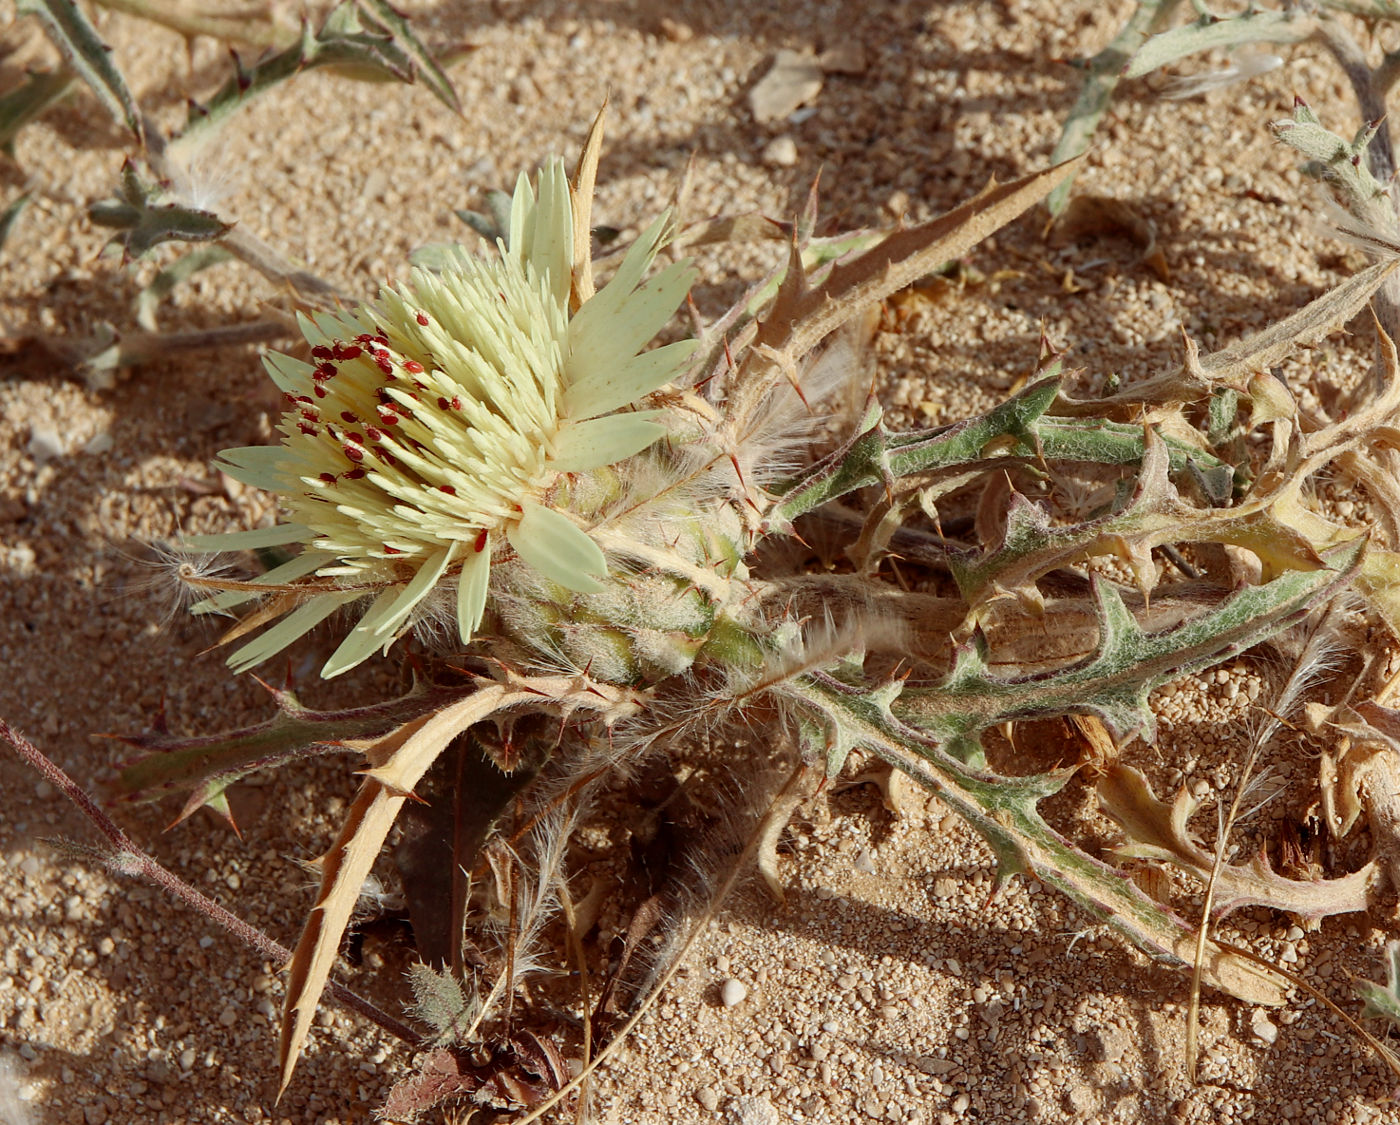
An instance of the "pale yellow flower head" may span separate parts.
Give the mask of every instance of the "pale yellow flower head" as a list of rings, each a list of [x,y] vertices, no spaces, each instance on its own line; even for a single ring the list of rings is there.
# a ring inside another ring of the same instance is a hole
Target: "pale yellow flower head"
[[[541,169],[537,194],[523,175],[514,194],[509,235],[497,260],[478,259],[460,249],[440,273],[415,269],[407,281],[385,288],[376,304],[301,321],[313,362],[272,353],[264,364],[287,400],[280,445],[226,450],[218,465],[237,479],[279,495],[287,522],[261,531],[192,539],[195,549],[220,550],[301,544],[301,554],[261,578],[262,584],[314,583],[317,590],[229,660],[241,672],[278,652],[342,606],[373,593],[373,602],[321,671],[329,679],[387,647],[412,623],[415,609],[440,581],[455,581],[458,630],[464,643],[477,631],[485,608],[492,554],[506,545],[545,577],[571,590],[596,592],[607,571],[602,551],[572,517],[543,502],[558,476],[613,464],[645,449],[667,432],[654,411],[617,411],[673,379],[693,346],[690,341],[641,352],[673,313],[694,279],[687,263],[676,263],[643,280],[668,229],[663,216],[630,248],[612,281],[569,316],[574,237],[570,190],[561,161]],[[204,610],[224,610],[251,595],[232,591],[201,603]]]

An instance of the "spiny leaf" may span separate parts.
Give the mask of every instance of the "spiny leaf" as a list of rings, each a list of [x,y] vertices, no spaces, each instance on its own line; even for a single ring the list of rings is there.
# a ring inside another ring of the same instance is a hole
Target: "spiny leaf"
[[[1353,542],[1328,554],[1325,569],[1288,571],[1273,581],[1240,591],[1219,606],[1174,629],[1153,635],[1143,631],[1111,586],[1096,581],[1101,633],[1095,653],[1063,669],[1026,676],[1003,678],[992,674],[985,650],[975,643],[963,646],[948,677],[935,688],[908,688],[899,699],[900,717],[942,740],[973,738],[992,726],[1019,719],[1075,713],[1097,714],[1120,738],[1140,729],[1150,741],[1156,721],[1146,702],[1151,690],[1178,677],[1201,671],[1270,637],[1317,600],[1331,594],[1350,579],[1360,560],[1362,546]]]
[[[339,836],[322,860],[322,878],[315,905],[309,913],[290,965],[279,1047],[281,1074],[279,1090],[285,1092],[303,1045],[364,880],[369,873],[404,801],[436,758],[458,734],[490,716],[517,707],[552,708],[567,715],[579,707],[616,717],[636,708],[628,695],[620,690],[582,680],[554,677],[519,681],[519,685],[492,684],[479,688],[474,694],[406,724],[385,736],[351,746],[363,750],[372,764],[349,811]]]
[[[205,242],[220,238],[232,228],[214,213],[174,203],[162,202],[164,190],[145,180],[129,160],[123,169],[121,185],[114,199],[100,201],[89,206],[89,216],[95,223],[120,231],[113,240],[122,245],[128,257],[139,258],[157,245],[170,240]]]
[[[836,264],[824,282],[801,294],[783,317],[770,315],[760,328],[753,343],[754,354],[776,353],[795,361],[807,355],[819,342],[866,307],[907,286],[945,262],[960,257],[984,239],[1022,214],[1071,173],[1076,164],[1068,162],[1000,186],[994,182],[972,199],[932,221],[895,232],[870,249]]]
[[[408,975],[414,997],[413,1016],[433,1029],[435,1037],[431,1045],[438,1046],[459,1043],[462,1030],[473,1025],[480,1007],[480,998],[475,991],[468,993],[460,980],[449,971],[435,969],[423,963],[416,963],[410,966]]]
[[[432,54],[422,42],[406,18],[386,0],[360,0],[361,4],[390,35],[394,44],[414,65],[416,72],[439,100],[453,112],[461,114],[462,108],[454,87]],[[415,72],[409,72],[411,81]]]
[[[237,62],[237,73],[219,89],[205,106],[193,106],[185,129],[171,144],[172,152],[195,143],[194,139],[217,126],[258,97],[305,70],[330,66],[346,77],[368,80],[393,79],[411,84],[421,72],[434,94],[456,113],[461,108],[450,82],[397,12],[381,0],[363,0],[374,26],[366,28],[354,0],[345,0],[329,13],[319,32],[313,33],[305,22],[298,42],[248,68]]]
[[[1196,934],[1193,926],[1149,898],[1124,876],[1073,846],[1041,818],[1035,804],[1063,786],[1067,773],[1007,778],[984,772],[946,751],[938,741],[901,722],[889,710],[873,705],[866,693],[817,674],[783,686],[789,697],[810,709],[813,718],[842,728],[844,737],[906,773],[970,824],[988,843],[998,858],[1000,881],[1024,871],[1065,894],[1093,916],[1109,923],[1146,952],[1181,965],[1193,955]],[[1216,987],[1254,1004],[1281,1005],[1287,985],[1281,978],[1210,942],[1206,952],[1205,979]]]
[[[117,121],[126,125],[139,141],[145,142],[140,113],[124,79],[112,61],[110,50],[102,41],[84,13],[73,0],[16,0],[19,14],[32,14],[38,18],[73,70],[90,88]]]
[[[873,412],[845,443],[781,491],[781,499],[768,516],[779,527],[827,502],[864,487],[885,485],[900,477],[977,469],[988,471],[1017,457],[1046,462],[1060,460],[1115,465],[1135,464],[1144,458],[1146,439],[1141,425],[1045,416],[1045,411],[1059,399],[1061,383],[1058,377],[1046,377],[1035,382],[984,414],[930,430],[894,435],[885,430]],[[1228,492],[1235,471],[1213,455],[1168,436],[1164,440],[1170,473],[1201,473],[1212,496]]]
[[[386,702],[357,708],[320,711],[303,708],[289,691],[275,692],[280,711],[271,719],[247,728],[205,736],[179,736],[160,729],[140,735],[108,736],[144,752],[142,757],[121,769],[112,787],[124,797],[153,801],[176,789],[194,789],[212,781],[228,784],[259,769],[270,767],[309,753],[324,753],[343,749],[343,739],[375,737],[461,697],[469,688],[426,688]]]
[[[1252,397],[1256,390],[1250,380],[1282,362],[1300,346],[1310,346],[1341,327],[1362,310],[1395,270],[1398,262],[1393,257],[1366,268],[1282,320],[1248,338],[1198,360],[1194,344],[1188,341],[1186,361],[1180,369],[1148,378],[1106,398],[1078,400],[1062,395],[1054,405],[1056,415],[1118,415],[1125,410],[1137,413],[1143,404],[1193,403],[1224,387]]]
[[[1392,940],[1386,944],[1386,982],[1384,986],[1371,981],[1354,978],[1352,984],[1358,995],[1365,1002],[1361,1018],[1383,1018],[1400,1027],[1400,940]]]
[[[1215,855],[1190,838],[1187,823],[1197,804],[1188,792],[1182,790],[1170,804],[1157,799],[1144,775],[1130,767],[1115,763],[1099,781],[1097,791],[1102,808],[1123,828],[1129,842],[1114,849],[1121,856],[1167,862],[1205,882],[1210,878]],[[1221,864],[1215,879],[1215,913],[1218,918],[1240,907],[1259,905],[1313,919],[1367,910],[1377,881],[1377,864],[1374,859],[1359,871],[1336,879],[1294,880],[1278,875],[1261,853],[1244,865]]]

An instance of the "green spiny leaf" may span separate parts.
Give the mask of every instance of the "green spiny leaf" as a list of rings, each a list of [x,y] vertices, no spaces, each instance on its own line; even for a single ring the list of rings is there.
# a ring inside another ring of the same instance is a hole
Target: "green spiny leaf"
[[[211,212],[172,203],[162,203],[163,190],[143,178],[129,161],[123,169],[122,183],[115,198],[96,202],[89,207],[89,216],[93,222],[119,231],[113,241],[123,246],[127,257],[138,258],[165,241],[207,242],[220,238],[232,227]]]
[[[469,994],[461,982],[449,970],[439,970],[422,963],[416,963],[410,966],[408,974],[414,997],[413,1016],[434,1030],[433,1046],[457,1043],[465,1029],[472,1026],[480,1007],[480,999],[474,991]]]
[[[1094,654],[1061,670],[1004,678],[992,674],[984,652],[971,645],[962,648],[950,675],[936,687],[907,689],[899,700],[900,717],[940,739],[970,736],[1007,721],[1076,713],[1094,713],[1121,737],[1139,730],[1151,741],[1156,721],[1146,702],[1151,690],[1174,679],[1203,670],[1272,636],[1313,604],[1340,588],[1354,574],[1364,548],[1353,542],[1328,553],[1326,569],[1288,571],[1272,581],[1240,591],[1219,606],[1174,629],[1153,635],[1142,631],[1118,594],[1105,582],[1095,581],[1101,636]]]
[[[142,124],[135,101],[122,76],[112,61],[110,51],[80,8],[71,0],[17,0],[18,13],[35,15],[78,76],[83,79],[117,121],[126,125],[140,141],[145,139]]]

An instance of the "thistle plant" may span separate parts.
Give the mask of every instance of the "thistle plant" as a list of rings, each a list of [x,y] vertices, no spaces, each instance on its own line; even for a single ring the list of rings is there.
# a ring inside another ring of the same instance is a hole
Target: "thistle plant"
[[[505,786],[451,862],[459,873],[487,868],[515,926],[502,954],[467,953],[470,888],[456,885],[446,968],[421,972],[415,985],[440,1047],[393,1103],[411,1110],[485,1089],[482,1074],[443,1086],[440,1070],[474,1045],[505,1050],[489,1031],[531,959],[521,939],[568,890],[555,873],[568,826],[595,784],[650,752],[732,724],[774,724],[811,779],[835,777],[855,752],[902,771],[967,820],[995,850],[1002,879],[1029,872],[1167,963],[1199,961],[1205,983],[1254,1003],[1281,1004],[1288,977],[1207,937],[1116,866],[1053,829],[1037,809],[1080,765],[1030,775],[993,767],[983,736],[1007,723],[1078,714],[1113,743],[1154,736],[1150,691],[1264,643],[1356,583],[1383,613],[1390,602],[1386,557],[1297,503],[1309,476],[1362,444],[1388,406],[1302,435],[1290,395],[1266,370],[1290,347],[1315,340],[1359,311],[1393,269],[1384,261],[1261,335],[1099,400],[1076,399],[1051,348],[1021,391],[983,415],[928,431],[891,433],[872,400],[824,458],[803,460],[825,388],[814,357],[869,304],[959,254],[1065,182],[1073,164],[993,187],[941,218],[907,230],[814,238],[815,203],[789,227],[787,260],[694,339],[647,349],[695,279],[684,259],[656,270],[657,253],[703,231],[671,213],[650,223],[596,292],[587,230],[602,133],[599,121],[570,182],[558,161],[518,184],[494,257],[449,251],[364,307],[302,320],[309,359],[270,355],[267,370],[287,398],[279,446],[224,452],[220,465],[280,498],[285,520],[270,528],[188,541],[187,550],[301,548],[245,581],[187,575],[206,595],[203,613],[257,603],[228,634],[235,670],[263,661],[346,608],[352,616],[320,674],[337,676],[414,631],[446,639],[459,673],[429,662],[409,695],[349,712],[315,713],[279,691],[279,716],[260,728],[192,740],[164,734],[131,739],[146,752],[120,778],[133,795],[188,788],[185,816],[204,804],[225,812],[228,785],[307,751],[354,749],[367,764],[291,962],[280,1047],[286,1088],[361,891],[403,807],[461,736],[506,774]],[[1109,758],[1093,762],[1100,799],[1125,830],[1124,856],[1166,862],[1206,880],[1212,864],[1185,824],[1191,810],[1159,800],[1140,773]],[[919,556],[952,579],[947,595],[901,592],[880,574],[913,517],[951,511],[960,490],[1011,480],[1004,515],[972,544],[937,541]],[[1374,868],[1335,879],[1292,879],[1260,860],[1216,871],[1216,901],[1229,908],[1258,903],[1313,918],[1365,908],[1376,887]],[[872,493],[869,515],[851,547],[854,571],[816,575],[772,566],[766,553],[835,501]],[[1153,551],[1193,543],[1231,545],[1259,560],[1254,583],[1180,592],[1163,580]],[[1022,491],[1072,465],[1120,481],[1106,510],[1069,522]],[[552,822],[552,844],[500,851],[502,797]],[[1240,428],[1268,428],[1287,471],[1222,456]],[[780,886],[774,847],[785,814],[772,814],[754,837],[758,867]],[[1090,566],[1080,595],[1047,597],[1038,585],[1053,572]],[[522,751],[530,714],[553,716],[564,736]],[[1088,655],[1044,660],[1025,651],[1028,632]],[[1185,404],[1205,404],[1211,434],[1190,422]],[[1126,584],[1094,566],[1100,557],[1125,567]],[[531,883],[527,857],[550,854]]]
[[[1189,794],[1159,794],[1119,753],[1155,738],[1152,691],[1342,614],[1327,607],[1352,590],[1370,621],[1400,629],[1400,506],[1392,476],[1400,366],[1383,331],[1373,385],[1336,418],[1304,413],[1273,367],[1387,298],[1397,260],[1383,233],[1371,240],[1383,258],[1261,333],[1206,356],[1187,340],[1182,363],[1101,397],[1084,397],[1048,340],[1017,390],[985,413],[923,431],[893,432],[873,397],[848,418],[828,406],[866,309],[966,252],[1070,183],[1073,160],[987,190],[935,220],[908,228],[817,236],[816,196],[791,223],[692,222],[683,207],[652,218],[596,287],[591,204],[603,140],[600,116],[571,177],[558,159],[521,178],[485,251],[440,247],[371,302],[326,306],[303,291],[300,345],[264,361],[285,402],[276,445],[223,451],[215,464],[279,502],[276,525],[184,541],[199,614],[243,614],[222,639],[239,674],[297,646],[322,646],[325,680],[377,659],[398,659],[414,673],[404,694],[330,712],[306,708],[291,688],[272,689],[277,714],[256,728],[190,737],[160,730],[126,739],[141,752],[115,783],[130,798],[184,794],[183,820],[205,806],[229,817],[228,788],[306,754],[352,753],[363,759],[358,792],[320,869],[320,885],[290,960],[280,1042],[281,1088],[286,1090],[366,883],[407,809],[452,822],[449,842],[427,857],[439,921],[417,928],[425,963],[411,977],[419,1045],[433,1048],[390,1099],[397,1116],[460,1098],[487,1106],[507,1084],[539,1114],[577,1088],[566,1061],[597,1066],[666,981],[640,983],[630,963],[658,907],[638,908],[622,959],[597,1002],[579,998],[580,1033],[552,1039],[522,1032],[510,1016],[555,911],[581,978],[588,959],[565,872],[573,830],[593,793],[652,754],[744,729],[766,732],[752,772],[778,765],[788,779],[734,850],[781,892],[776,842],[798,803],[863,757],[901,772],[970,824],[996,853],[999,881],[1029,873],[1163,963],[1195,966],[1205,984],[1254,1004],[1283,1004],[1294,978],[1211,935],[1210,921],[1254,904],[1312,919],[1370,908],[1394,864],[1394,832],[1359,754],[1322,790],[1340,836],[1365,811],[1380,843],[1373,860],[1354,872],[1283,872],[1264,857],[1225,863],[1227,824],[1211,849],[1195,837]],[[672,325],[698,275],[683,255],[752,231],[781,235],[779,261],[725,312]],[[1344,141],[1300,106],[1278,134],[1327,172],[1349,214],[1369,232],[1384,185],[1361,166],[1377,132]],[[1051,823],[1039,806],[1081,774],[1123,833],[1116,849],[1099,851]],[[1088,744],[1079,759],[1038,771],[999,747],[994,731],[1070,716]],[[1323,471],[1347,472],[1391,513],[1368,530],[1347,526],[1316,510],[1313,483]],[[1216,911],[1198,924],[1131,875],[1145,864],[1168,865],[1209,889]],[[1321,718],[1374,748],[1394,736],[1384,691]],[[813,573],[785,551],[824,519],[850,532],[839,566]],[[265,564],[236,579],[210,574],[194,556],[249,550]],[[1099,484],[1089,511],[1056,506],[1056,487],[1077,474]],[[156,205],[133,176],[121,201],[139,240]],[[128,838],[112,828],[113,865],[146,872]],[[896,557],[930,579],[917,590],[895,580]],[[1295,674],[1279,698],[1300,706],[1309,677]],[[965,538],[943,534],[962,515]]]

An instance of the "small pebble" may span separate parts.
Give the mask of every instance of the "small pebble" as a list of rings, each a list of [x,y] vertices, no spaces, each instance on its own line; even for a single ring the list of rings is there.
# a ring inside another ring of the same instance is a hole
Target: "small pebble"
[[[232,1027],[238,1020],[239,1014],[237,1008],[232,1005],[228,1005],[223,1008],[218,1017],[218,1021],[222,1027]]]
[[[762,154],[762,159],[765,164],[777,167],[792,167],[798,162],[798,152],[796,143],[792,137],[786,134],[776,138],[764,147]]]
[[[725,1125],[778,1125],[780,1118],[777,1108],[764,1098],[753,1096],[742,1096],[729,1103],[725,1111]]]
[[[716,1110],[719,1100],[719,1093],[712,1087],[707,1086],[699,1089],[695,1092],[696,1101],[706,1110],[712,1112]]]
[[[41,466],[52,460],[64,456],[67,450],[62,439],[56,431],[47,427],[35,426],[31,428],[27,451],[36,464]]]
[[[722,1004],[727,1008],[735,1007],[748,996],[748,988],[744,983],[731,977],[722,983],[720,996]]]
[[[1265,1045],[1272,1046],[1277,1040],[1279,1033],[1279,1027],[1261,1014],[1252,1024],[1251,1031],[1255,1038]]]

